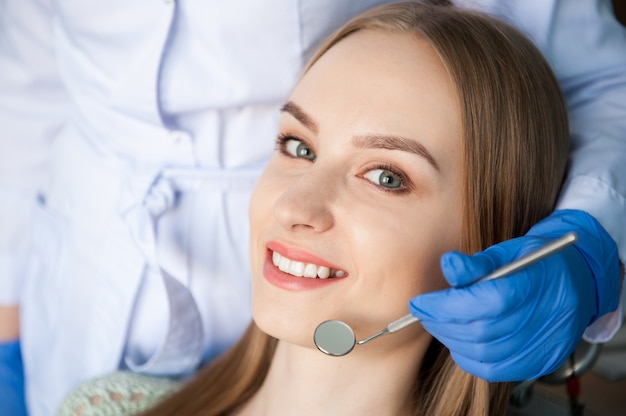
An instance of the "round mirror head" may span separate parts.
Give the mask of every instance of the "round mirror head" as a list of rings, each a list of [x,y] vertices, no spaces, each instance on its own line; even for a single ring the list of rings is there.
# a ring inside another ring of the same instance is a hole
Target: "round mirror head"
[[[356,343],[355,335],[351,328],[344,322],[336,320],[329,320],[321,323],[316,329],[314,335],[314,343],[320,351],[328,355],[335,356],[342,356],[347,354],[352,351]]]

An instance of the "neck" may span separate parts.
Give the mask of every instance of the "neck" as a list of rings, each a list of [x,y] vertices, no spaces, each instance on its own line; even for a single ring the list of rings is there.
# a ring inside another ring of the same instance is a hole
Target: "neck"
[[[425,333],[416,340],[387,350],[382,340],[375,344],[359,346],[345,357],[331,357],[323,354],[315,349],[279,342],[270,370],[261,388],[246,404],[238,415],[316,415],[341,416],[370,414],[383,415],[410,415],[413,411],[413,400],[411,393],[415,385],[415,377],[421,364],[421,360],[431,338]]]

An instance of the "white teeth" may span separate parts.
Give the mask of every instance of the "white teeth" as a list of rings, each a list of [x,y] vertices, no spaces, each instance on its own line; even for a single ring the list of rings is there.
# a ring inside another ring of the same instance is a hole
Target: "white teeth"
[[[274,265],[284,272],[298,277],[317,278],[325,279],[331,277],[344,277],[346,273],[339,270],[332,270],[328,267],[324,266],[318,266],[314,264],[295,261],[282,256],[276,252],[272,252],[272,261]]]
[[[303,277],[304,267],[304,263],[300,262],[292,261],[289,269],[289,273],[293,275],[301,277],[302,275]]]
[[[329,277],[330,275],[330,270],[329,268],[324,266],[320,266],[318,269],[317,274],[318,277],[322,279],[325,279]]]
[[[304,267],[304,272],[303,276],[306,277],[313,278],[317,277],[317,268],[315,265],[311,264],[307,264],[305,268]]]
[[[291,263],[289,259],[284,257],[281,257],[279,262],[278,267],[281,271],[285,272],[289,272],[290,267],[290,263]]]

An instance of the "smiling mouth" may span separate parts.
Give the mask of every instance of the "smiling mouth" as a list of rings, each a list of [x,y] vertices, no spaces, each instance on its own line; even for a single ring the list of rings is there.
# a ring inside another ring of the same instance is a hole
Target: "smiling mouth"
[[[325,266],[320,266],[315,264],[296,261],[283,256],[273,250],[272,255],[272,261],[274,265],[283,272],[297,277],[316,278],[322,279],[333,278],[338,278],[346,276],[345,271],[333,269]]]

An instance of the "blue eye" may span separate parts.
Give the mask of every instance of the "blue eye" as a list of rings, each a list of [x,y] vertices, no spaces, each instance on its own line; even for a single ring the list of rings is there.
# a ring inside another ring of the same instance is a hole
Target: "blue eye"
[[[401,176],[392,171],[387,169],[377,168],[378,169],[373,169],[364,174],[363,177],[375,184],[382,187],[392,190],[404,188],[404,184],[403,180]]]
[[[293,157],[306,159],[311,161],[315,161],[316,157],[315,153],[313,151],[307,144],[300,140],[292,137],[285,137],[281,139],[281,151],[286,154]]]

